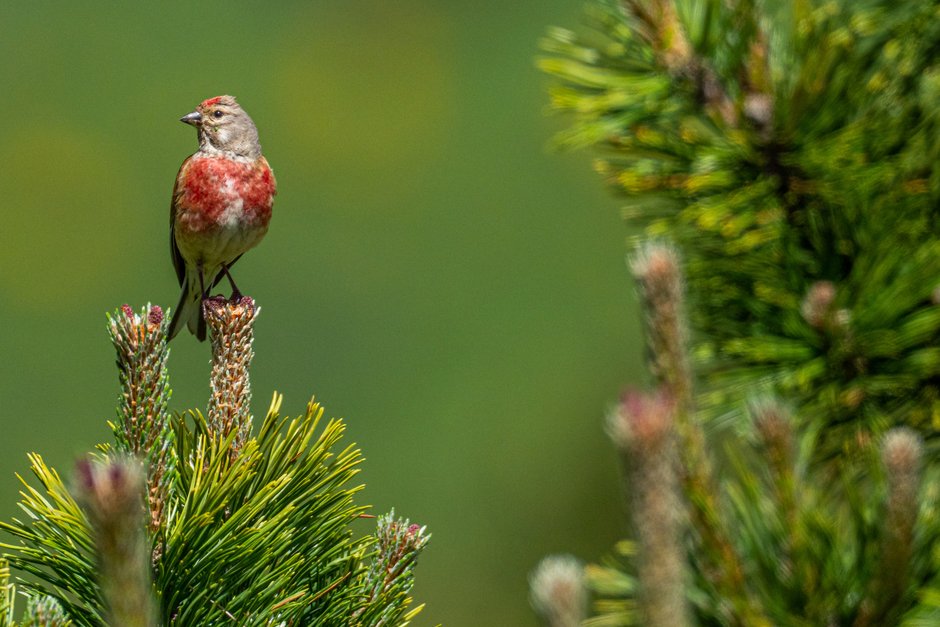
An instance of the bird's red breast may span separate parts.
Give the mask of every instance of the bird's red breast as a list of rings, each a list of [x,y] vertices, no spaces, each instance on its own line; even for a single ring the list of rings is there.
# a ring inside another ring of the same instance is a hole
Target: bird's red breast
[[[178,227],[191,232],[199,232],[225,226],[234,226],[233,222],[244,228],[266,227],[270,219],[276,185],[274,176],[265,158],[249,161],[221,156],[205,156],[197,154],[191,157],[184,163],[179,172],[174,202]]]

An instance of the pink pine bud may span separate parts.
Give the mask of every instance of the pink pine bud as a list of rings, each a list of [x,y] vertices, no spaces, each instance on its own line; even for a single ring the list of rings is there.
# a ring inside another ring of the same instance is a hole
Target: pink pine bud
[[[637,446],[645,448],[658,445],[672,430],[676,405],[674,397],[664,389],[649,393],[630,388],[622,394],[620,404],[608,420],[608,432],[618,447],[626,449]]]
[[[553,555],[543,559],[530,577],[530,596],[532,605],[541,616],[548,627],[577,627],[586,616],[588,595],[581,564],[576,558],[566,555]]]
[[[632,260],[631,267],[635,276],[651,281],[676,281],[680,275],[678,255],[674,248],[668,245],[650,244],[642,248]]]
[[[804,319],[814,328],[821,329],[826,326],[832,314],[832,309],[836,296],[836,286],[830,281],[817,281],[811,285],[805,296],[801,306],[801,312]]]
[[[161,324],[164,316],[162,308],[158,305],[154,305],[149,309],[148,319],[151,325],[157,326]]]
[[[132,461],[103,464],[82,459],[77,465],[77,480],[83,500],[92,519],[123,524],[121,516],[138,517],[143,511],[143,478],[140,468]]]

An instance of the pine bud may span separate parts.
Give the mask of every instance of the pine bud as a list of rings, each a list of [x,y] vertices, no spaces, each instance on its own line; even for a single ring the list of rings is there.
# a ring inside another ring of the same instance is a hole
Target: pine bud
[[[637,447],[646,450],[657,450],[663,446],[667,437],[671,437],[673,430],[673,420],[675,409],[675,399],[662,389],[654,393],[647,393],[632,389],[625,391],[617,408],[608,418],[608,432],[616,446],[624,453],[628,453]]]
[[[832,309],[836,296],[836,287],[831,281],[817,281],[811,285],[804,298],[801,308],[802,317],[813,327],[821,330],[827,326],[832,316]]]
[[[54,597],[48,596],[35,597],[31,595],[28,599],[24,613],[23,621],[19,623],[20,627],[73,627],[74,623],[65,613],[60,604]]]
[[[582,564],[574,556],[564,555],[555,555],[544,558],[530,576],[530,597],[532,605],[547,627],[578,627],[586,616],[588,593],[584,579]]]

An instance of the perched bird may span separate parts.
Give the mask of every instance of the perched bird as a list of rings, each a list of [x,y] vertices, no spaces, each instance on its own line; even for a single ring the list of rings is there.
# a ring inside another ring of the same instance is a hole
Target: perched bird
[[[170,240],[173,263],[183,292],[169,328],[169,339],[173,339],[184,323],[201,342],[207,337],[201,303],[223,275],[227,276],[233,290],[232,299],[240,297],[240,293],[231,276],[230,268],[245,252],[258,244],[268,230],[276,187],[274,175],[262,152],[255,124],[232,96],[224,95],[205,100],[192,112],[182,117],[181,121],[197,128],[199,149],[184,161],[176,178],[171,204]]]

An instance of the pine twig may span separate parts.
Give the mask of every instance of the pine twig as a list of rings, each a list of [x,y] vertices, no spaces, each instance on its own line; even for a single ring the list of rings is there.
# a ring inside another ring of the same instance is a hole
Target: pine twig
[[[685,293],[678,252],[673,246],[657,242],[649,242],[641,246],[631,261],[631,269],[640,291],[640,298],[646,314],[646,334],[648,346],[648,357],[652,374],[677,402],[680,420],[688,422],[693,406],[692,377],[687,348],[689,335],[685,320]]]
[[[252,418],[250,412],[251,390],[249,369],[253,355],[253,324],[260,310],[251,298],[243,297],[236,301],[215,298],[204,301],[203,309],[210,335],[212,349],[211,392],[207,414],[207,421],[212,433],[223,441],[234,433],[230,454],[234,457],[250,436]]]
[[[149,515],[148,528],[152,534],[157,532],[164,520],[169,488],[175,468],[173,437],[167,406],[170,395],[167,365],[169,351],[167,345],[167,322],[160,307],[148,305],[138,314],[127,304],[107,318],[109,334],[116,350],[121,390],[118,407],[118,421],[111,424],[118,450],[146,462]]]
[[[914,551],[914,530],[919,503],[918,498],[921,484],[924,450],[922,440],[913,429],[905,427],[891,429],[884,437],[881,448],[881,456],[887,479],[887,499],[881,538],[879,563],[868,598],[863,603],[854,627],[895,623],[911,577],[910,564]]]
[[[675,401],[665,390],[650,395],[634,391],[625,394],[617,411],[609,417],[608,429],[618,448],[628,477],[631,516],[637,540],[637,570],[640,610],[644,625],[652,627],[682,627],[691,624],[689,612],[685,597],[687,564],[683,543],[684,525],[675,446]]]
[[[156,627],[150,569],[150,558],[145,534],[143,498],[145,483],[143,472],[137,463],[131,460],[112,461],[103,463],[85,460],[77,466],[79,499],[83,505],[92,528],[97,550],[99,583],[105,604],[107,620],[110,627]]]
[[[366,624],[381,626],[388,625],[406,625],[423,605],[405,615],[405,611],[411,602],[408,595],[413,586],[416,561],[430,539],[425,527],[411,523],[406,519],[395,518],[394,510],[378,518],[376,532],[377,552],[365,577],[364,588],[368,596],[366,606],[355,612],[355,618]],[[370,606],[381,609],[379,615],[365,615]]]

